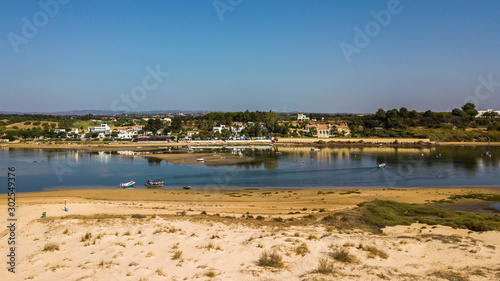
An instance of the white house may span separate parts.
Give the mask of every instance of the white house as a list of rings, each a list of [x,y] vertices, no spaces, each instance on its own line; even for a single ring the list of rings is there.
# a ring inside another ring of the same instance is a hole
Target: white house
[[[55,133],[67,132],[66,131],[65,129],[61,129],[57,128],[59,129],[55,129]]]
[[[171,122],[171,118],[164,118],[163,121],[167,122]]]
[[[215,133],[217,132],[222,133],[222,130],[226,129],[229,130],[225,125],[221,125],[218,127],[213,127],[212,132]]]
[[[133,125],[135,126],[131,127],[132,130],[139,131],[143,130],[143,126],[141,125]]]
[[[234,126],[236,127],[231,127],[231,133],[236,134],[242,133],[240,132],[246,127],[242,126]]]
[[[484,115],[482,114],[489,113],[498,113],[496,114],[500,115],[500,111],[496,111],[492,109],[488,109],[484,111],[478,111],[478,115],[477,113],[476,117],[481,117]]]
[[[111,132],[111,131],[110,127],[106,124],[101,124],[100,126],[96,127],[89,127],[87,132],[90,133],[98,132],[99,133],[110,134]]]
[[[70,132],[68,133],[71,134],[78,134],[79,133],[79,129],[77,128],[72,128]]]
[[[301,114],[299,113],[297,117],[297,121],[308,121],[311,119],[304,114]]]
[[[116,136],[120,139],[131,139],[138,135],[137,131],[131,130],[119,130],[118,136]]]

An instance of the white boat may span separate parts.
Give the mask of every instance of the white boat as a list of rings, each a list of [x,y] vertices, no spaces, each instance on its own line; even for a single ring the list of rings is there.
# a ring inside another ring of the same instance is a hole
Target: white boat
[[[204,158],[197,158],[196,161],[201,162],[205,161],[204,160]]]
[[[135,183],[134,181],[129,181],[131,182],[124,183],[120,183],[120,188],[128,189],[132,189],[133,188]]]
[[[310,148],[312,149],[310,150],[315,152],[316,151],[320,151],[320,149],[318,148]]]

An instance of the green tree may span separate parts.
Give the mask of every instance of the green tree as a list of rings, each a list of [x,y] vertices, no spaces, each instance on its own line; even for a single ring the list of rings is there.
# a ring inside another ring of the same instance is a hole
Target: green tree
[[[375,114],[375,118],[381,121],[385,121],[386,115],[385,111],[381,108],[379,108]]]
[[[180,116],[176,116],[172,119],[171,126],[172,131],[178,132],[179,131],[182,129],[182,120]]]

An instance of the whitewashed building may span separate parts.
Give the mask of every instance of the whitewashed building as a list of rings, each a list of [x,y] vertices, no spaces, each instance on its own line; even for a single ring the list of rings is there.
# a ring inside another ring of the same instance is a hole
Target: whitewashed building
[[[221,125],[218,127],[213,127],[212,132],[215,133],[217,132],[222,133],[223,130],[225,129],[229,130],[225,125]]]
[[[131,139],[138,135],[138,132],[133,130],[120,130],[117,137],[120,139]]]
[[[111,133],[111,129],[110,128],[107,124],[101,124],[100,126],[96,127],[89,127],[87,133],[92,133],[96,132],[100,133],[109,134]]]
[[[300,114],[300,112],[297,116],[297,121],[308,121],[311,119],[304,114]]]
[[[478,111],[478,115],[477,113],[476,117],[483,117],[483,114],[488,113],[498,113],[496,114],[500,115],[500,111],[496,111],[492,109],[488,109],[483,111]]]

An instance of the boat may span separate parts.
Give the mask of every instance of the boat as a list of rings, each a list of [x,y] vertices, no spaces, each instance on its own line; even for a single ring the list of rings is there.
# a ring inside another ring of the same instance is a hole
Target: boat
[[[378,163],[377,166],[379,169],[385,168],[386,164],[384,163]]]
[[[182,189],[191,189],[191,186],[186,185],[182,187],[184,188]]]
[[[320,151],[320,149],[318,148],[310,148],[312,149],[310,150],[315,152],[316,151]]]
[[[197,158],[196,161],[201,162],[205,161],[204,160],[204,158]]]
[[[277,152],[274,154],[278,155],[282,155],[282,152]]]
[[[126,183],[120,183],[120,188],[128,189],[132,189],[134,186],[135,182],[134,181],[130,181]]]
[[[164,182],[163,181],[159,181],[155,182],[148,180],[148,181],[145,185],[146,188],[163,188],[164,184]]]

